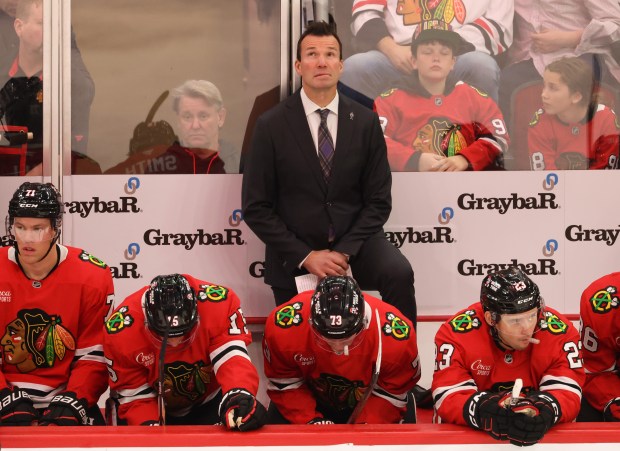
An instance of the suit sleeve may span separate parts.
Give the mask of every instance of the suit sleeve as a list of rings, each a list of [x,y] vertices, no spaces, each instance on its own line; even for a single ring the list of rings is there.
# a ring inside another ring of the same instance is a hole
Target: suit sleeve
[[[357,215],[356,219],[345,235],[341,237],[335,245],[334,250],[351,256],[355,256],[366,239],[381,231],[391,212],[391,191],[392,179],[387,157],[386,143],[376,113],[372,112],[370,121],[363,131],[363,142],[369,143],[368,155],[363,172],[360,176],[362,195],[362,208]]]
[[[252,340],[251,336],[246,327],[246,322],[240,307],[239,297],[231,290],[227,289],[227,303],[211,303],[214,308],[213,316],[209,323],[214,327],[209,351],[209,355],[217,381],[221,385],[223,395],[233,388],[243,388],[256,396],[259,382],[257,371],[250,359],[247,348]]]
[[[618,371],[618,361],[620,357],[614,338],[618,335],[617,323],[618,313],[618,304],[616,288],[618,284],[617,280],[606,278],[598,280],[589,286],[582,294],[580,307],[581,313],[581,337],[583,345],[583,358],[586,374],[586,381],[584,385],[583,394],[588,402],[597,410],[602,411],[609,401],[619,396],[620,392],[620,377]],[[613,308],[614,297],[616,304]]]
[[[442,324],[435,337],[435,347],[436,351],[435,366],[432,383],[432,393],[435,409],[442,422],[464,425],[468,425],[463,417],[463,408],[468,398],[479,390],[464,360],[465,351],[460,344],[458,337],[454,335],[446,324]]]
[[[276,168],[275,147],[271,134],[271,125],[263,115],[258,119],[255,129],[251,149],[247,156],[247,160],[244,166],[244,171],[242,183],[242,207],[245,220],[259,239],[269,246],[273,247],[277,252],[288,260],[297,264],[303,260],[313,249],[290,231],[285,223],[275,212],[275,201],[278,197],[278,192]]]
[[[80,329],[76,342],[76,348],[71,371],[67,385],[67,391],[74,391],[78,398],[85,398],[90,406],[96,405],[100,397],[106,390],[108,386],[108,374],[104,358],[103,345],[103,325],[114,297],[114,290],[110,269],[106,268],[95,268],[99,282],[98,286],[85,291],[85,298],[82,302]]]

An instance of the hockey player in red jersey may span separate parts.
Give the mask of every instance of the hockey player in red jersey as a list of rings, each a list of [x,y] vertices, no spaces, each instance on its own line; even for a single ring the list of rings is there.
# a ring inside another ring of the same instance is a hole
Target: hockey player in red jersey
[[[580,169],[618,169],[618,163],[620,124],[613,110],[597,101],[592,95],[594,78],[591,67],[584,61],[577,57],[558,59],[547,66],[544,73],[542,97],[543,108],[537,110],[529,125],[528,134],[528,142],[531,170]]]
[[[271,423],[316,424],[348,423],[397,423],[401,421],[415,422],[415,404],[409,392],[420,378],[420,371],[415,332],[410,321],[392,306],[367,294],[362,294],[356,282],[350,277],[328,276],[320,282],[315,292],[308,291],[295,296],[291,301],[276,308],[267,319],[263,343],[265,375],[268,379],[267,392],[270,398],[269,417]]]
[[[482,170],[492,167],[499,161],[508,144],[508,136],[502,114],[495,102],[486,94],[463,82],[449,83],[448,76],[456,61],[456,56],[467,51],[468,44],[444,22],[434,20],[421,23],[416,29],[411,46],[413,66],[415,70],[405,85],[385,91],[375,101],[375,109],[380,118],[386,141],[390,166],[393,171],[449,171]]]
[[[15,246],[0,248],[0,317],[2,357],[0,377],[0,425],[104,425],[104,420],[96,403],[107,388],[107,373],[103,355],[103,324],[112,307],[114,294],[111,272],[105,263],[80,249],[58,244],[64,207],[59,194],[52,184],[26,182],[19,187],[10,201],[6,221],[7,235],[14,239]]]
[[[104,350],[110,376],[111,399],[108,403],[110,424],[117,425],[212,424],[222,422],[229,428],[247,432],[264,425],[265,409],[256,398],[259,380],[256,370],[251,361],[246,347],[251,341],[237,295],[228,288],[197,279],[188,274],[158,275],[146,286],[126,298],[110,317],[105,326]]]
[[[586,382],[583,389],[585,401],[580,414],[580,420],[597,421],[620,421],[620,303],[617,292],[620,288],[620,271],[602,277],[591,283],[584,291],[581,297],[580,311],[581,315],[581,336],[583,347],[583,357],[586,374]],[[592,410],[592,406],[597,412],[591,412],[591,416],[582,418],[582,413]],[[584,408],[586,404],[590,409]]]
[[[581,357],[578,332],[566,318],[553,309],[545,306],[537,285],[518,268],[512,267],[487,275],[482,282],[480,301],[461,311],[441,326],[435,337],[436,357],[432,386],[437,421],[466,425],[488,432],[495,439],[508,440],[519,446],[531,445],[539,441],[554,424],[573,421],[579,412],[582,386],[585,378]],[[523,393],[519,396],[513,388],[518,378],[523,383]]]

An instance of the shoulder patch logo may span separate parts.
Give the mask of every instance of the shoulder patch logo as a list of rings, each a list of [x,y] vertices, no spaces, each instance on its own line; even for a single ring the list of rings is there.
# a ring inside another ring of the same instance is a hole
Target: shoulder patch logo
[[[614,295],[617,293],[617,288],[613,286],[608,286],[606,289],[597,291],[592,297],[589,301],[589,303],[594,313],[603,314],[607,313],[618,307],[619,304],[618,297]]]
[[[564,322],[556,315],[548,311],[545,311],[543,319],[541,321],[541,329],[546,330],[555,335],[565,334],[569,326]]]
[[[476,329],[480,328],[481,324],[481,320],[476,317],[476,312],[473,310],[468,310],[464,312],[457,315],[450,320],[449,323],[452,328],[454,332],[461,333],[466,333]]]
[[[85,262],[89,262],[100,268],[107,268],[107,264],[101,260],[94,256],[83,250],[82,251],[79,256],[80,259]]]
[[[228,289],[224,287],[217,285],[200,285],[201,290],[198,294],[198,299],[203,302],[205,301],[218,302],[222,302],[226,300],[228,295]]]
[[[111,315],[109,319],[105,322],[106,331],[110,334],[114,334],[119,332],[133,324],[134,320],[128,313],[128,306],[123,306]]]
[[[380,97],[384,97],[382,98],[388,97],[398,90],[397,88],[392,88],[385,91],[380,94]]]
[[[529,123],[529,126],[535,126],[540,120],[540,118],[544,112],[544,111],[542,108],[537,110],[532,118]]]
[[[275,322],[276,326],[283,328],[288,328],[300,325],[303,321],[300,311],[304,303],[296,302],[290,305],[286,305],[276,311],[275,316]]]
[[[469,85],[473,90],[477,92],[480,96],[486,98],[490,96],[485,92],[480,90],[474,86],[470,85]]]
[[[397,316],[390,312],[386,313],[387,323],[383,324],[382,329],[386,336],[391,336],[396,339],[400,341],[408,339],[410,335],[411,327],[406,321]]]

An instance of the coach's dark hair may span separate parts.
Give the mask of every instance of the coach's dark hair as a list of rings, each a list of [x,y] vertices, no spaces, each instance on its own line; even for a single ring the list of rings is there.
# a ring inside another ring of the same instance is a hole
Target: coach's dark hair
[[[299,62],[301,59],[301,44],[304,39],[308,36],[333,36],[337,40],[339,48],[339,55],[342,60],[342,44],[340,39],[336,32],[335,24],[329,24],[323,21],[316,21],[309,23],[306,29],[299,38],[297,45],[297,52],[296,57]]]

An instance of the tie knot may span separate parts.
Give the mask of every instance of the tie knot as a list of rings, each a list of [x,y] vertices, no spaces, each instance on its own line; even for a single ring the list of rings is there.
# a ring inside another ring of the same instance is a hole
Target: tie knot
[[[326,122],[326,120],[329,114],[330,110],[326,108],[327,109],[318,109],[317,111],[320,115],[321,119],[321,122]]]

